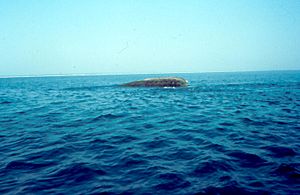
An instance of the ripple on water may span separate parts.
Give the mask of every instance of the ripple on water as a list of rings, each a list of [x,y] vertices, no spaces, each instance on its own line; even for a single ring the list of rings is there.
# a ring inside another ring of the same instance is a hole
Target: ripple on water
[[[280,146],[273,145],[271,146],[261,147],[264,149],[270,152],[270,156],[271,155],[274,157],[281,158],[283,157],[294,156],[298,154],[291,148]]]
[[[233,194],[252,195],[264,195],[273,194],[269,192],[264,190],[255,190],[248,188],[243,187],[238,184],[237,182],[233,181],[228,184],[222,187],[220,187],[210,186],[204,189],[203,189],[198,193],[195,194],[198,195],[214,195],[218,194],[222,195]]]
[[[254,168],[266,165],[266,163],[267,161],[255,154],[252,154],[241,151],[235,151],[227,154],[228,156],[232,157],[232,160],[236,162],[242,167]]]
[[[300,194],[299,185],[300,181],[299,130],[300,103],[299,72],[266,72],[262,73],[227,73],[191,74],[181,75],[191,81],[189,87],[184,89],[134,88],[123,88],[115,85],[133,80],[143,79],[144,75],[44,78],[10,79],[0,79],[0,173],[0,194],[168,194],[294,194]]]
[[[10,101],[0,101],[0,104],[4,105],[11,104],[13,103]]]
[[[16,170],[23,171],[31,171],[33,170],[42,168],[55,165],[55,163],[47,162],[35,163],[23,161],[10,161],[5,168],[6,171],[18,171]]]
[[[192,184],[188,181],[186,181],[182,175],[173,173],[163,173],[161,174],[160,174],[156,177],[159,182],[159,184],[155,185],[155,189],[161,191],[167,190],[166,191],[170,190],[183,189],[190,186]]]
[[[287,178],[287,179],[291,179],[293,180],[299,184],[300,180],[300,169],[299,171],[300,164],[298,163],[289,164],[281,163],[273,172],[273,173]]]
[[[234,169],[230,164],[223,160],[210,160],[208,161],[199,163],[193,171],[192,174],[192,176],[202,177],[206,177],[210,175],[211,174],[219,172],[229,172],[234,170]]]

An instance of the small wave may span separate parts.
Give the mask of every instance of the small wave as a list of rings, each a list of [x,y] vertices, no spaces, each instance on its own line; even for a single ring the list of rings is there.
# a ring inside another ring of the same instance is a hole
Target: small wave
[[[70,152],[70,149],[67,147],[63,147],[59,148],[55,148],[47,150],[45,149],[41,151],[37,152],[30,153],[22,156],[25,158],[31,161],[41,159],[50,160],[52,159],[61,160],[62,157],[65,157],[68,152]]]
[[[121,158],[116,166],[117,167],[127,168],[138,167],[136,166],[146,165],[147,163],[147,162],[142,156],[135,154],[136,155],[132,155]]]
[[[108,114],[104,114],[100,115],[91,119],[91,122],[103,121],[104,120],[116,119],[122,117],[122,115]]]
[[[146,141],[139,144],[144,147],[146,147],[144,148],[148,150],[155,149],[160,149],[170,146],[173,142],[174,144],[174,141],[168,140],[153,140],[149,141]]]
[[[112,87],[110,86],[85,86],[83,87],[74,87],[64,88],[64,90],[69,91],[94,91],[109,87]]]
[[[241,195],[266,195],[271,194],[270,192],[263,190],[255,190],[250,188],[242,187],[236,182],[235,181],[231,181],[230,183],[222,187],[210,186],[206,188],[195,194],[196,195],[224,195],[222,194],[227,195],[236,195],[234,194]]]
[[[229,127],[236,125],[234,123],[228,122],[223,122],[219,124],[222,126]]]
[[[32,170],[46,167],[51,166],[53,166],[53,163],[51,162],[35,163],[28,162],[24,161],[12,161],[10,162],[9,162],[5,168],[5,170],[28,170],[28,171]]]
[[[92,150],[103,151],[112,150],[116,149],[116,146],[115,146],[109,141],[102,139],[101,139],[95,138],[97,139],[93,139],[90,143],[89,141],[88,148]]]
[[[205,177],[209,174],[211,174],[217,172],[228,172],[235,169],[227,163],[223,161],[217,161],[213,160],[211,161],[205,162],[201,162],[195,169],[192,173],[192,176],[196,176]]]
[[[202,148],[206,150],[208,150],[217,151],[222,153],[226,153],[228,150],[226,147],[220,144],[217,144],[209,142],[204,142],[205,144]]]
[[[165,153],[164,158],[171,160],[179,160],[177,161],[184,160],[191,160],[196,158],[197,156],[198,158],[198,153],[197,153],[191,149],[185,148],[187,149],[181,149],[171,152]]]
[[[124,135],[122,136],[114,136],[109,139],[111,139],[111,143],[116,144],[125,144],[138,140],[138,138],[134,136],[128,135]]]
[[[81,163],[77,163],[69,166],[54,173],[50,175],[48,179],[51,180],[56,180],[58,179],[62,181],[75,182],[80,182],[87,181],[92,178],[98,176],[102,176],[106,174],[106,172],[105,171],[100,169],[92,168],[91,167]]]
[[[12,104],[12,102],[10,101],[1,101],[0,104],[4,105],[7,104]]]
[[[171,190],[178,189],[180,188],[181,190],[185,188],[190,186],[191,184],[190,182],[184,179],[181,175],[173,173],[165,173],[158,175],[157,180],[161,182],[155,186],[156,189],[160,191],[161,190],[165,191],[166,190]]]
[[[272,156],[280,158],[290,156],[295,156],[296,154],[296,152],[291,148],[279,146],[265,146],[267,147],[262,147],[262,149],[264,149],[270,152],[271,152]]]
[[[236,159],[238,161],[235,161],[241,165],[241,166],[246,167],[257,167],[264,166],[266,164],[266,160],[265,160],[258,156],[257,155],[244,152],[240,151],[235,151],[237,152],[231,152],[227,154],[227,155]]]
[[[63,169],[58,170],[57,172],[48,174],[48,175],[38,179],[30,182],[27,182],[27,187],[23,189],[22,193],[29,194],[36,194],[37,192],[41,193],[42,192],[46,193],[47,192],[52,192],[53,190],[63,186],[67,188],[69,186],[73,186],[73,188],[68,188],[68,193],[72,192],[74,193],[78,193],[78,191],[74,191],[74,188],[78,185],[82,183],[88,182],[95,178],[95,177],[102,176],[106,174],[106,172],[100,169],[93,169],[88,166],[85,165],[80,163],[75,163],[75,164]]]
[[[249,183],[249,186],[257,188],[262,188],[266,186],[261,182],[257,181],[256,181]]]
[[[246,118],[241,118],[241,119],[243,122],[244,123],[247,125],[263,126],[269,125],[268,124],[268,122],[264,121],[258,121],[245,117]]]
[[[279,167],[278,167],[272,172],[275,174],[283,176],[289,179],[296,180],[298,180],[300,183],[300,170],[296,167],[299,167],[299,164],[288,164],[282,163],[284,164],[280,164]]]

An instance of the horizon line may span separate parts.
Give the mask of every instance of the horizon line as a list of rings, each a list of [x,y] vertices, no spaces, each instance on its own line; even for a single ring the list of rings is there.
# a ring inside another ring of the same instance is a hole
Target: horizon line
[[[300,69],[289,69],[285,70],[284,69],[280,70],[250,70],[230,71],[214,71],[194,72],[175,72],[151,73],[77,73],[57,74],[51,74],[23,75],[0,75],[0,79],[7,78],[30,78],[49,77],[74,77],[79,76],[77,77],[84,76],[117,76],[136,75],[146,75],[175,74],[193,74],[212,73],[233,73],[252,72],[271,72],[290,71],[300,71]]]

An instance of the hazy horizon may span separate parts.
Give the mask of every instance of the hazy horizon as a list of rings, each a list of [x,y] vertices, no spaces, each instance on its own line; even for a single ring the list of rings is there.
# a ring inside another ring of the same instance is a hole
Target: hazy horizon
[[[22,75],[0,75],[0,79],[3,78],[18,78],[43,77],[62,77],[91,76],[118,76],[137,75],[169,75],[174,74],[174,76],[180,74],[201,74],[228,73],[228,74],[233,73],[248,73],[271,72],[269,73],[274,72],[274,73],[279,72],[291,72],[293,71],[300,72],[300,69],[297,69],[293,70],[259,70],[251,71],[253,70],[237,71],[217,71],[197,72],[170,72],[150,73],[77,73],[57,74],[42,74]]]
[[[292,0],[275,2],[270,0],[262,1],[231,0],[223,1],[137,1],[133,0],[121,1],[45,1],[27,0],[29,1],[0,1],[0,76],[72,75],[85,74],[140,74],[183,73],[218,72],[268,71],[287,70],[300,70],[300,7],[300,1]]]

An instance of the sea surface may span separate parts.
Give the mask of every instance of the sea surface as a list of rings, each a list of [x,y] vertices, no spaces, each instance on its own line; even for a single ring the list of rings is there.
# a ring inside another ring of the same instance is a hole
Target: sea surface
[[[120,87],[119,84],[149,77],[170,76],[170,75],[137,75],[11,78],[0,78],[0,194],[179,194],[300,194],[300,71],[277,71],[269,72],[171,74],[189,79],[189,88],[132,88]]]

